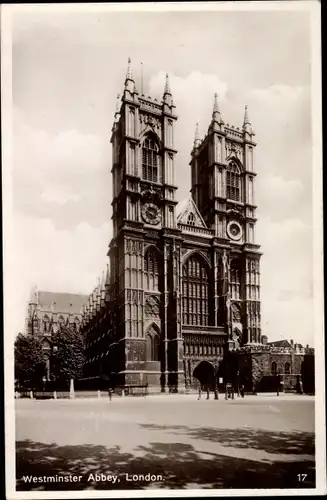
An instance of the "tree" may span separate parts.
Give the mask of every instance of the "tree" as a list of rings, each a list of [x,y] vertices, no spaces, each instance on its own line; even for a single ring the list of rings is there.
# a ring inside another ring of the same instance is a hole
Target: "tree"
[[[84,337],[82,333],[71,328],[65,327],[61,327],[52,337],[53,352],[51,362],[51,374],[59,381],[66,381],[78,378],[82,375],[85,362],[85,346]]]
[[[31,335],[24,335],[19,333],[15,341],[14,348],[15,370],[15,377],[23,387],[29,381],[32,387],[33,388],[38,385],[46,373],[46,360],[43,352],[41,343],[38,338]]]

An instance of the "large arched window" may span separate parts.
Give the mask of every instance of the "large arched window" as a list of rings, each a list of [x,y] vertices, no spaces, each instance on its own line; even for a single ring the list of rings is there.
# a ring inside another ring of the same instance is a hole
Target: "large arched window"
[[[150,247],[145,253],[144,260],[144,285],[145,289],[150,290],[159,290],[159,273],[158,256],[157,251],[154,247]]]
[[[241,201],[241,192],[240,173],[239,168],[236,163],[232,161],[228,164],[227,168],[226,189],[226,195],[228,199],[237,201]]]
[[[159,351],[160,341],[159,332],[156,326],[152,325],[149,329],[146,336],[146,357],[147,361],[159,361]]]
[[[271,374],[274,376],[276,376],[277,372],[277,366],[276,362],[272,362],[271,369]]]
[[[183,267],[183,323],[191,325],[209,325],[209,312],[208,295],[209,283],[207,270],[204,261],[199,257],[194,255],[187,260]]]
[[[158,153],[159,149],[157,144],[152,136],[147,136],[144,140],[142,146],[142,179],[152,182],[158,182]]]

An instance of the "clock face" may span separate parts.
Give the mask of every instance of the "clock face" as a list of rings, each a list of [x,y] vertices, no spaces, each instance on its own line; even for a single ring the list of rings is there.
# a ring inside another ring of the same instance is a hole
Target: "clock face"
[[[156,225],[160,222],[161,218],[160,208],[156,205],[152,203],[146,203],[143,205],[142,212],[142,216],[145,222],[149,224]]]
[[[241,239],[243,231],[241,225],[236,221],[231,221],[228,223],[227,230],[227,231],[229,238],[235,241],[237,241]]]

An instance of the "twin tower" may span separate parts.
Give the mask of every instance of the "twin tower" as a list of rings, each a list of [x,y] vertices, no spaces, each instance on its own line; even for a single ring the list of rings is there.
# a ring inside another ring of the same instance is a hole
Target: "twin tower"
[[[256,208],[255,199],[254,135],[246,108],[242,129],[226,126],[220,113],[217,95],[215,95],[212,117],[206,137],[201,141],[197,128],[191,155],[191,196],[178,203],[176,197],[175,169],[177,152],[174,135],[177,118],[172,94],[167,75],[161,102],[138,94],[129,59],[123,94],[117,105],[112,130],[112,206],[113,238],[109,245],[110,273],[108,284],[108,301],[105,317],[106,327],[101,335],[102,355],[95,361],[98,371],[106,372],[119,386],[147,385],[158,391],[181,390],[217,377],[220,365],[227,351],[249,343],[261,343],[259,247],[255,242]]]

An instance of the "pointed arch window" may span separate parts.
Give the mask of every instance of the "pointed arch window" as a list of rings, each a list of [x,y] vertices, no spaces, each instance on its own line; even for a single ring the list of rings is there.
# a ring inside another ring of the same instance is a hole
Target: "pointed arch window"
[[[44,333],[48,333],[50,330],[50,321],[48,316],[46,315],[43,319],[43,331]]]
[[[59,319],[58,324],[59,322],[59,326],[60,328],[64,327],[65,323],[65,321],[62,315],[61,317],[60,315]]]
[[[142,146],[142,179],[152,182],[158,182],[158,157],[159,149],[157,144],[153,137],[147,136],[144,140]]]
[[[80,322],[77,316],[76,318],[75,316],[73,324],[73,328],[75,331],[79,331],[80,327]]]
[[[236,163],[232,161],[228,164],[227,168],[226,177],[226,193],[227,199],[238,201],[241,201],[241,189],[240,176],[240,172],[239,168]]]
[[[195,216],[193,212],[191,212],[188,216],[187,220],[187,224],[193,226],[195,226]]]
[[[239,263],[238,261],[233,259],[231,263],[230,276],[230,292],[232,299],[240,299],[240,268]]]
[[[144,280],[145,289],[152,290],[159,290],[159,271],[158,254],[155,248],[151,247],[145,252],[144,261]]]
[[[276,362],[272,362],[271,369],[271,374],[274,376],[278,375],[277,374],[277,366]]]
[[[290,374],[290,363],[286,362],[284,366],[284,373],[286,374]]]
[[[208,299],[209,293],[209,282],[207,270],[204,261],[197,256],[191,256],[186,262],[183,267],[183,323],[190,325],[209,325],[209,303]]]
[[[160,339],[159,334],[157,330],[153,325],[149,330],[146,337],[146,357],[147,361],[159,361],[159,353]]]

